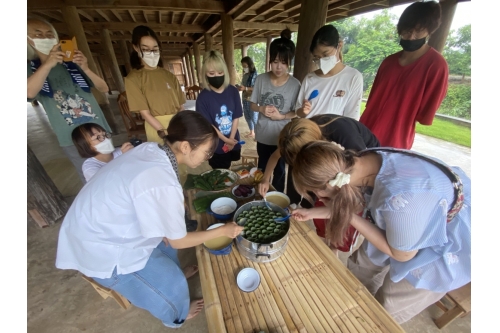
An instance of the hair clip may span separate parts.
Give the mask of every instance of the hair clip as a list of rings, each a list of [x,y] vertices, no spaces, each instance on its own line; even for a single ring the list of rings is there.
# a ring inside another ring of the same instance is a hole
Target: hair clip
[[[334,179],[333,179],[328,182],[330,186],[334,187],[336,186],[340,188],[344,185],[349,184],[350,182],[350,174],[346,174],[341,172],[339,172]]]

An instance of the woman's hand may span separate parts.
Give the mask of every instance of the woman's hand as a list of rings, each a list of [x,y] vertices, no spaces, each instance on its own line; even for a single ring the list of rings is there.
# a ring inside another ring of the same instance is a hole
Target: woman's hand
[[[222,227],[224,230],[224,235],[228,237],[233,238],[237,237],[244,229],[244,227],[242,226],[237,225],[235,222],[229,222],[231,223],[227,223]]]
[[[298,221],[304,221],[311,220],[313,217],[312,211],[310,209],[300,208],[291,211],[291,214],[294,219]]]
[[[238,86],[238,90],[241,91],[245,91],[245,86]]]
[[[265,180],[267,181],[262,180],[259,184],[258,187],[259,194],[263,197],[266,195],[269,189],[269,181]]]
[[[124,143],[121,147],[122,154],[123,153],[125,153],[135,147],[129,142]]]
[[[84,54],[79,50],[74,50],[74,54],[73,61],[75,64],[79,65],[82,70],[84,71],[88,70],[88,61]]]
[[[275,114],[279,114],[279,112],[275,106],[271,105],[266,105],[264,109],[264,114],[266,117],[270,117]]]
[[[51,68],[55,67],[58,63],[62,65],[64,53],[60,49],[60,43],[59,43],[55,45],[54,45],[49,54],[47,59],[46,64]]]
[[[274,121],[279,120],[284,120],[286,119],[286,115],[282,114],[278,112],[273,113],[270,117],[270,119]]]
[[[311,111],[311,107],[312,107],[311,103],[307,100],[305,100],[303,101],[302,110],[305,115],[308,115]]]

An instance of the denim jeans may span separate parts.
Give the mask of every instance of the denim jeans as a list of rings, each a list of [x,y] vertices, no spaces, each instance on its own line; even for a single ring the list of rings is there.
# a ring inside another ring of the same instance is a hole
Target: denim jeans
[[[97,282],[105,287],[109,288],[118,292],[128,299],[135,306],[147,310],[154,316],[162,321],[165,326],[173,328],[178,328],[183,324],[189,312],[190,302],[189,291],[187,281],[180,265],[177,255],[177,250],[165,245],[163,240],[153,251],[145,267],[141,270],[127,274],[117,274],[116,267],[110,278],[103,279],[92,278]]]
[[[250,101],[246,100],[243,100],[243,111],[245,119],[248,124],[250,131],[253,131],[258,120],[258,112],[255,112],[250,109]]]

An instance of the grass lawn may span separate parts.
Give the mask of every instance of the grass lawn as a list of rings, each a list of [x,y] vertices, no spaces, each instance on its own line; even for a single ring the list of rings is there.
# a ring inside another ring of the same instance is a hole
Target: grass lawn
[[[416,129],[416,133],[433,137],[450,142],[471,148],[471,129],[467,127],[458,125],[454,123],[444,120],[435,118],[431,126],[424,126],[417,123]],[[361,111],[361,115],[366,107],[366,102],[362,102]]]

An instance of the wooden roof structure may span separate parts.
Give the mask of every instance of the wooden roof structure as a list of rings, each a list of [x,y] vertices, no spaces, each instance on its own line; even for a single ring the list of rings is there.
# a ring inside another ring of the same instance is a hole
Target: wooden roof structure
[[[101,43],[100,30],[104,28],[110,30],[111,38],[118,51],[118,40],[130,41],[133,28],[138,25],[146,25],[152,28],[159,36],[166,57],[181,57],[192,44],[194,40],[203,46],[206,32],[213,36],[213,48],[222,49],[221,14],[226,12],[234,21],[234,47],[238,48],[243,45],[249,45],[260,42],[266,42],[267,36],[278,37],[281,30],[288,26],[292,31],[297,31],[302,0],[183,0],[27,0],[28,15],[43,18],[53,24],[63,39],[68,35],[68,29],[61,9],[65,6],[72,6],[76,7],[92,52],[99,52]],[[332,0],[328,2],[327,22],[377,10],[413,2],[415,0]]]

